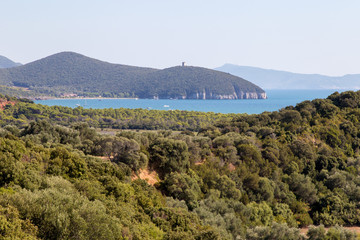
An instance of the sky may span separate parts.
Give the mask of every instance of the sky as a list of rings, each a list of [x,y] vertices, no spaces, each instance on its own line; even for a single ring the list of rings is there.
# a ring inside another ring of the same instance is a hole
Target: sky
[[[63,51],[71,51],[108,62],[145,67],[164,68],[180,65],[184,60],[188,65],[215,68],[227,63],[303,73],[316,73],[336,76],[360,73],[360,33],[359,29],[360,17],[360,0],[354,0],[187,0],[22,0],[0,0],[0,54],[23,64]]]

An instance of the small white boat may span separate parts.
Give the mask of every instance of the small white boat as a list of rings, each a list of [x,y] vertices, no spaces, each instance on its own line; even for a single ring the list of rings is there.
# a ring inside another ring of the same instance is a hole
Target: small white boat
[[[169,106],[170,105],[165,105],[162,107],[168,108]]]

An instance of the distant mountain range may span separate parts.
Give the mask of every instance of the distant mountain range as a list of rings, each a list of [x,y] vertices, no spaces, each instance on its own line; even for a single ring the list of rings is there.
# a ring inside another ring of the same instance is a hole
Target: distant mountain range
[[[9,59],[3,56],[0,56],[0,68],[9,68],[18,66],[22,66],[21,65],[20,63],[16,63]]]
[[[360,89],[360,74],[344,75],[345,76],[333,77],[324,75],[316,74],[302,74],[283,71],[274,70],[258,68],[255,67],[241,66],[229,64],[226,64],[222,66],[214,69],[216,70],[232,74],[243,78],[265,89]]]
[[[94,59],[72,52],[63,52],[14,68],[0,69],[0,85],[22,87],[42,94],[54,96],[72,96],[76,95],[89,96],[118,97],[157,98],[192,99],[255,99],[266,98],[266,94],[264,90],[248,81],[236,76],[218,71],[199,67],[181,66],[173,67],[162,70],[108,63]]]

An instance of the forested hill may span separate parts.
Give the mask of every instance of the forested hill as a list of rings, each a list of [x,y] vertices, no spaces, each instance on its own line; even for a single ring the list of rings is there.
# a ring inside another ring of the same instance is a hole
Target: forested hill
[[[0,72],[0,81],[4,84],[13,84],[14,86],[25,87],[41,92],[47,92],[56,94],[67,93],[75,93],[80,94],[84,92],[96,92],[98,96],[106,92],[113,93],[123,93],[130,94],[134,83],[138,81],[145,75],[150,72],[156,71],[155,69],[135,67],[123,65],[113,64],[86,57],[77,53],[67,52],[62,52],[30,63],[13,69],[2,69]]]
[[[305,240],[304,236],[300,234],[299,227],[310,226],[307,235],[309,240],[332,239],[357,240],[356,234],[338,226],[360,226],[360,92],[334,93],[327,98],[304,102],[277,111],[251,115],[241,114],[224,114],[178,111],[162,111],[135,109],[89,109],[39,105],[27,100],[0,96],[0,213],[0,239],[94,239],[223,240],[239,239],[256,240],[270,239],[285,240]],[[325,232],[324,226],[332,227]]]
[[[120,97],[159,98],[212,99],[219,99],[266,98],[265,92],[259,87],[241,78],[228,74],[213,70],[197,67],[175,67],[162,70],[107,63],[72,52],[62,52],[16,68],[6,69],[0,69],[0,81],[1,85],[24,87],[39,93],[57,96],[72,94],[87,96]]]
[[[9,68],[18,66],[22,65],[20,63],[16,63],[9,59],[3,56],[0,56],[0,68]]]
[[[204,99],[261,99],[266,98],[265,92],[259,87],[245,80],[230,74],[225,73],[204,68],[187,66],[185,67],[179,66],[177,67],[173,67],[151,73],[146,76],[145,89],[149,89],[150,96],[158,94],[162,98],[170,98],[175,96],[177,98]],[[156,89],[150,89],[153,84],[157,85]]]

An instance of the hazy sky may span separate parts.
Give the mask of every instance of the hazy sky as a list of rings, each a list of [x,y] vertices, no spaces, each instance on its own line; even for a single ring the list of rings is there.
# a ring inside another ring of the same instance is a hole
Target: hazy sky
[[[180,64],[184,61],[191,65],[213,68],[229,63],[305,73],[319,73],[331,75],[340,75],[350,73],[360,73],[360,0],[354,0],[203,0],[130,0],[126,1],[118,0],[0,0],[0,54],[18,62],[25,63],[62,51],[74,51],[98,59],[115,63],[160,68],[164,68]]]

